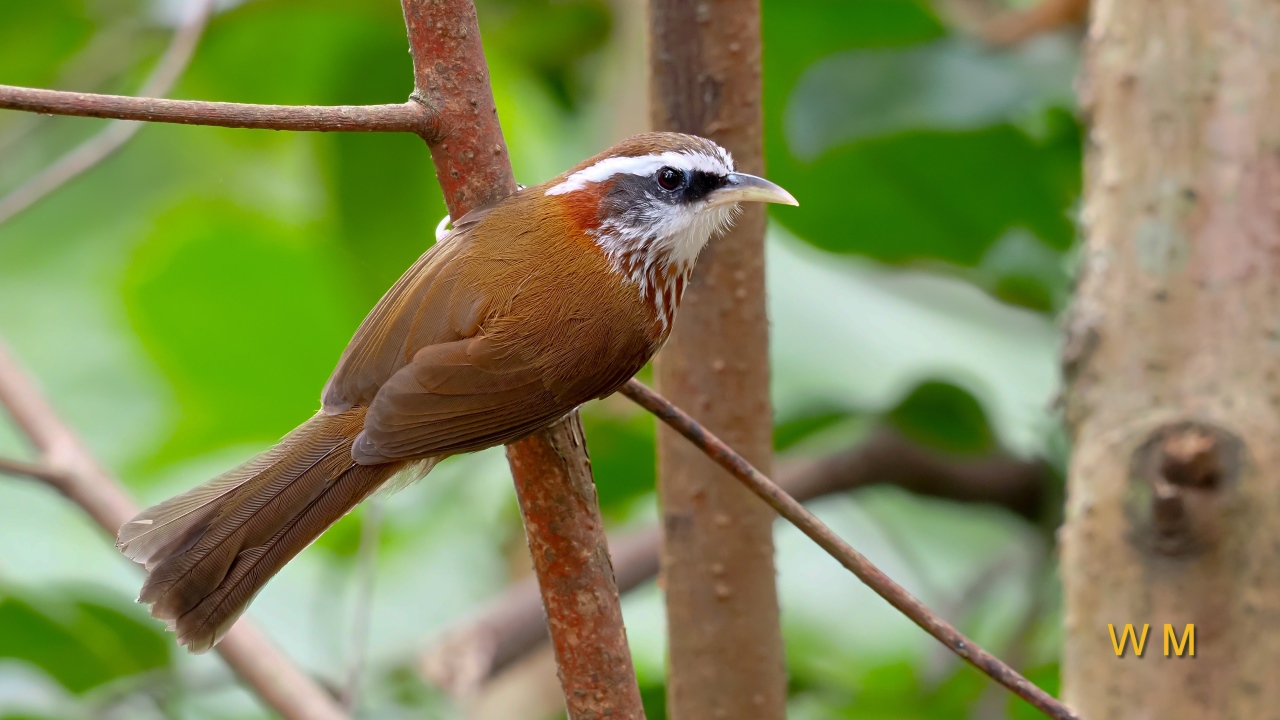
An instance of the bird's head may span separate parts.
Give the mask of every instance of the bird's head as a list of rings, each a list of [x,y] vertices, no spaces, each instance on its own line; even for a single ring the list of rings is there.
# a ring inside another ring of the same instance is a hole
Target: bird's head
[[[666,274],[673,269],[685,275],[710,237],[729,226],[741,202],[768,202],[795,205],[799,204],[786,190],[762,178],[736,171],[730,153],[709,139],[677,133],[656,132],[634,136],[589,159],[544,185],[546,196],[556,196],[573,208],[573,215],[584,218],[587,232],[621,271],[642,283],[644,276],[655,271]]]

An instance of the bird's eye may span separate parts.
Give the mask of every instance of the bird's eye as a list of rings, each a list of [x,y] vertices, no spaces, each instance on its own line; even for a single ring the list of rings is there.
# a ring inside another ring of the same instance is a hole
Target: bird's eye
[[[685,183],[685,173],[677,169],[670,167],[663,167],[657,172],[656,177],[657,182],[661,188],[670,191],[675,190]]]

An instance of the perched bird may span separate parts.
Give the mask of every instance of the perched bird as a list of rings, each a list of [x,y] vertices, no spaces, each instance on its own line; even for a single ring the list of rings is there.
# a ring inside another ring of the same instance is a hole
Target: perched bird
[[[213,647],[266,582],[284,565],[336,521],[399,472],[426,474],[441,458],[511,442],[550,425],[585,402],[615,392],[664,344],[698,254],[711,237],[729,225],[741,201],[798,204],[785,190],[761,178],[736,172],[730,154],[708,139],[672,133],[648,133],[628,139],[551,180],[467,214],[402,276],[362,322],[322,392],[322,409],[273,448],[236,469],[143,512],[120,528],[117,547],[149,572],[139,596],[193,653]]]

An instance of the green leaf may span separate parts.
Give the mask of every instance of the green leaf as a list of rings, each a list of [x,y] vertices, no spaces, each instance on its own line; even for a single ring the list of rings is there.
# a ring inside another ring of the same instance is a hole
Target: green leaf
[[[876,138],[831,150],[808,164],[790,158],[770,164],[770,174],[801,200],[805,212],[779,213],[776,218],[803,238],[829,251],[860,254],[895,263],[936,258],[963,266],[976,266],[996,239],[1013,228],[1025,227],[1055,248],[1067,248],[1074,236],[1074,228],[1065,211],[1073,198],[1061,193],[1042,172],[1043,150],[1024,132],[1008,124],[966,132],[917,131]]]
[[[814,2],[764,3],[766,157],[769,175],[800,199],[801,209],[772,209],[773,217],[803,239],[829,251],[865,255],[888,263],[943,262],[966,268],[978,267],[998,240],[1013,231],[1024,230],[1056,253],[1069,247],[1076,233],[1069,213],[1079,192],[1080,137],[1078,124],[1055,107],[1070,101],[1063,89],[1073,55],[1030,49],[999,55],[945,36],[945,30],[922,4],[905,0],[837,4]],[[1002,268],[969,276],[1001,298],[1043,310],[1053,308],[1061,287],[1060,276]]]
[[[79,694],[119,678],[167,666],[171,661],[171,646],[160,633],[160,626],[133,613],[126,613],[77,591],[36,596],[22,596],[13,591],[2,591],[0,595],[0,657],[24,661],[41,669],[71,692]]]
[[[895,408],[887,414],[887,419],[906,435],[920,442],[946,451],[968,453],[979,453],[991,450],[996,444],[984,411],[976,399],[962,388],[945,382],[929,381],[919,385]]]
[[[788,147],[798,159],[813,159],[829,148],[864,139],[911,130],[969,130],[1016,121],[1033,109],[1071,104],[1075,53],[1066,43],[1045,50],[1039,45],[1025,45],[1013,51],[996,51],[969,40],[949,37],[904,48],[851,50],[826,57],[811,65],[797,82],[788,101],[784,118]]]

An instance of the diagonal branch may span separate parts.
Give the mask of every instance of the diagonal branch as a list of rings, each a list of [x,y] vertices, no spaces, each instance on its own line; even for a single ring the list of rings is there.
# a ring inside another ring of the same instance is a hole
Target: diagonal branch
[[[633,378],[619,391],[682,435],[764,501],[888,602],[936,639],[979,670],[1007,688],[1050,717],[1060,720],[1078,720],[1077,716],[1063,704],[1034,685],[1012,668],[973,642],[932,611],[839,537],[795,499],[757,470],[731,448],[704,428],[684,412]]]
[[[1001,456],[967,459],[947,456],[916,444],[897,433],[885,429],[857,445],[813,461],[786,463],[779,472],[778,484],[800,502],[875,485],[892,485],[923,496],[968,503],[982,503],[1003,507],[1033,522],[1041,518],[1049,473],[1043,464]],[[501,594],[429,645],[419,661],[423,675],[455,697],[470,697],[486,683],[548,640],[536,579],[529,577],[509,585]],[[659,573],[660,528],[656,524],[608,540],[619,591],[626,593],[654,578]]]
[[[138,123],[129,121],[114,121],[102,131],[84,142],[8,195],[0,199],[0,225],[30,207],[49,194],[113,154],[133,137],[142,126]],[[201,0],[196,12],[176,31],[170,44],[143,86],[139,94],[145,97],[154,97],[167,95],[187,67],[201,39],[218,0]]]
[[[42,458],[38,465],[5,461],[0,465],[0,471],[21,473],[44,481],[82,509],[113,538],[118,527],[136,514],[138,510],[115,479],[100,466],[76,435],[63,421],[11,356],[6,346],[0,341],[0,401]],[[226,636],[216,649],[231,668],[263,701],[287,720],[343,720],[347,717],[328,693],[304,674],[250,622],[242,619]]]

